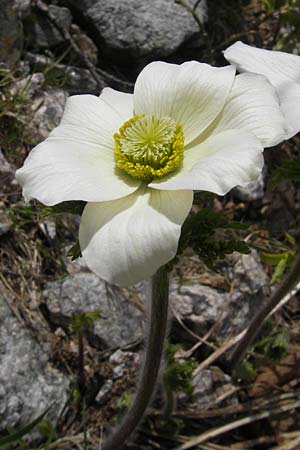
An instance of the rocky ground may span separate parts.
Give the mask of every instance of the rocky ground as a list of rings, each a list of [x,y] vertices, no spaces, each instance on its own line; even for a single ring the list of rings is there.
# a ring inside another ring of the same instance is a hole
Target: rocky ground
[[[147,62],[159,59],[176,62],[194,59],[220,65],[225,64],[221,51],[237,39],[243,38],[262,46],[272,46],[276,39],[281,42],[287,32],[275,14],[269,16],[260,1],[132,0],[0,0],[0,154],[0,431],[3,436],[10,430],[27,424],[51,406],[39,429],[14,447],[18,449],[100,449],[103,430],[113,426],[120,418],[130,400],[142,359],[144,334],[147,328],[147,283],[141,283],[128,290],[109,285],[90,272],[80,258],[72,262],[66,253],[77,240],[78,217],[70,214],[44,217],[39,204],[25,205],[19,187],[14,180],[14,173],[34,145],[43,139],[59,123],[67,96],[80,93],[98,94],[105,85],[131,93],[137,73]],[[163,394],[159,388],[150,411],[127,449],[174,449],[194,436],[204,434],[198,449],[299,449],[299,310],[296,294],[282,310],[271,316],[237,379],[232,378],[226,364],[235,343],[271,290],[270,280],[274,272],[261,253],[295,253],[299,235],[299,184],[288,182],[270,190],[268,183],[275,168],[283,161],[299,153],[299,136],[290,142],[266,151],[266,168],[262,179],[247,189],[236,188],[224,198],[213,198],[208,201],[216,212],[224,212],[229,218],[248,223],[252,228],[242,233],[253,249],[249,255],[234,254],[219,263],[215,271],[210,270],[192,252],[184,254],[173,272],[170,291],[171,304],[169,341],[176,344],[174,362],[168,364],[191,367],[188,387],[178,384],[173,422],[166,425],[162,416]],[[84,383],[85,405],[78,400],[78,382]],[[81,339],[77,325],[83,323]],[[215,432],[209,437],[205,433],[213,428]]]

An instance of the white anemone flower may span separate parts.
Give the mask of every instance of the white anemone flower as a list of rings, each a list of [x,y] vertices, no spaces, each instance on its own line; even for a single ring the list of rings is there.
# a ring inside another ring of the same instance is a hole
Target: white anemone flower
[[[227,60],[237,68],[239,72],[251,72],[261,74],[267,77],[275,88],[279,97],[280,105],[287,122],[290,126],[290,131],[287,136],[288,139],[300,131],[300,56],[279,51],[266,50],[250,46],[241,42],[237,42],[224,51],[224,55]]]
[[[287,127],[281,112],[274,89],[264,76],[252,74],[235,75],[235,68],[231,66],[219,68],[193,61],[178,65],[161,62],[153,62],[146,66],[137,78],[133,95],[105,88],[99,97],[88,95],[73,96],[68,99],[60,125],[51,132],[48,138],[32,150],[21,169],[17,171],[16,178],[22,186],[25,199],[35,198],[46,205],[53,205],[63,201],[82,200],[87,202],[81,220],[79,239],[83,257],[90,269],[107,281],[123,286],[133,284],[152,275],[158,268],[172,259],[176,253],[182,225],[190,210],[193,200],[193,190],[203,190],[223,195],[237,185],[245,185],[258,178],[263,166],[262,147],[274,146],[286,137]]]

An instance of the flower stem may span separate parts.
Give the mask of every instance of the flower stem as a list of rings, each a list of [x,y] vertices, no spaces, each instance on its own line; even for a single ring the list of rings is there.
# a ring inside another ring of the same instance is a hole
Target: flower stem
[[[291,271],[271,296],[254,317],[246,333],[234,351],[227,366],[229,366],[232,372],[236,371],[244,357],[247,350],[259,333],[264,321],[270,313],[277,305],[295,286],[300,279],[300,254],[299,254]]]
[[[164,385],[165,402],[164,413],[163,411],[164,418],[166,421],[170,421],[175,408],[176,402],[174,393],[172,389],[169,385],[167,381],[164,381],[163,385]]]
[[[149,334],[145,352],[145,357],[141,375],[136,390],[136,394],[132,404],[121,424],[103,444],[102,450],[120,450],[140,422],[149,403],[155,388],[163,352],[164,343],[166,334],[168,313],[168,301],[169,289],[168,272],[163,265],[152,278],[151,297],[151,312]]]

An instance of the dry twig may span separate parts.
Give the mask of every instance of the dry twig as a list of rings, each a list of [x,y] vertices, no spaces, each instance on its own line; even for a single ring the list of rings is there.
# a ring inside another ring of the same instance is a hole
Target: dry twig
[[[186,450],[194,447],[209,440],[217,437],[228,432],[241,427],[260,420],[275,416],[282,413],[293,410],[293,409],[300,408],[300,400],[282,406],[278,408],[273,409],[252,415],[245,417],[224,425],[220,427],[209,430],[194,438],[193,438],[186,443],[175,449],[177,450]]]

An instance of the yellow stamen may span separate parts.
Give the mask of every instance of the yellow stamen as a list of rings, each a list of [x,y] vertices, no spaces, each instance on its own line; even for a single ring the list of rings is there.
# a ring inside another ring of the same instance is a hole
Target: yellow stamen
[[[148,182],[156,178],[160,178],[178,169],[181,165],[184,155],[184,137],[181,123],[177,125],[171,117],[164,117],[158,118],[154,116],[136,115],[123,124],[118,133],[114,133],[115,147],[114,151],[116,160],[116,164],[119,169],[123,170],[134,178],[144,180]]]

